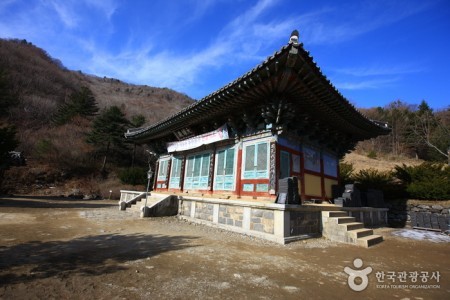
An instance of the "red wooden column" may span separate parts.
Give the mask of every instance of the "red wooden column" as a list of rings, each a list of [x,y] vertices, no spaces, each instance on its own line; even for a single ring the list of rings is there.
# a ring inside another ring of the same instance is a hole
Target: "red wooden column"
[[[167,190],[169,189],[169,185],[171,172],[172,158],[169,158],[167,165],[167,169],[166,170],[167,174],[165,184],[166,184],[166,188]]]
[[[321,152],[320,164],[321,164],[320,168],[321,184],[321,191],[322,197],[321,197],[323,201],[326,200],[325,185],[324,165],[324,161]]]
[[[277,143],[273,141],[269,143],[270,148],[269,157],[269,195],[271,194],[270,191],[274,191],[273,195],[276,195],[278,190],[278,180],[280,173],[279,174],[280,166],[280,160],[279,155],[280,151],[278,143]]]
[[[153,181],[153,190],[156,190],[157,186],[157,182],[159,169],[159,161],[157,161],[155,165],[155,171],[153,175],[154,180]]]
[[[180,190],[183,191],[184,191],[184,180],[185,176],[186,160],[187,155],[183,155],[183,159],[181,168],[180,173]]]
[[[300,154],[300,172],[301,176],[300,180],[301,186],[301,199],[304,200],[306,199],[305,188],[305,176],[304,159],[304,154],[302,151]]]
[[[235,182],[236,182],[235,188],[235,192],[240,199],[241,195],[242,184],[241,182],[242,164],[242,146],[240,145],[238,146],[237,157],[237,166]]]
[[[212,193],[213,193],[214,181],[214,176],[215,162],[216,152],[216,148],[214,147],[213,151],[210,158],[209,175],[208,183],[209,185],[209,192]]]

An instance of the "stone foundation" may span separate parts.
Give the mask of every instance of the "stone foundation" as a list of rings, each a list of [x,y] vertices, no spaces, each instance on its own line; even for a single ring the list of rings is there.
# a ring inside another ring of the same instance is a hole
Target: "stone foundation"
[[[320,220],[321,218],[320,207],[316,206],[303,206],[268,203],[249,202],[233,200],[209,199],[191,197],[179,199],[179,217],[194,222],[217,227],[236,232],[261,238],[283,244],[295,240],[321,236]],[[332,209],[338,209],[333,206]]]

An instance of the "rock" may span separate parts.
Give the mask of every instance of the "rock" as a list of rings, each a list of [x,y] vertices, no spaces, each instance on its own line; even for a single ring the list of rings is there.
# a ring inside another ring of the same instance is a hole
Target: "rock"
[[[94,200],[99,198],[99,196],[95,194],[86,194],[88,195],[84,195],[83,199],[86,200]]]
[[[418,207],[423,210],[426,210],[430,209],[430,206],[426,205],[419,205]]]

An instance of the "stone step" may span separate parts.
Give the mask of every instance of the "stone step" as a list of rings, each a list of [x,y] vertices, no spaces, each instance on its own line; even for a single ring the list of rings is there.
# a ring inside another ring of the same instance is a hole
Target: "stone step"
[[[131,205],[131,206],[126,209],[128,211],[134,211],[139,212],[141,211],[141,207],[145,205],[145,198],[139,201],[136,201],[136,203]],[[150,207],[152,206],[161,200],[162,199],[155,199],[149,198],[147,202],[147,206]]]
[[[346,231],[352,231],[350,230],[360,229],[364,228],[364,224],[359,222],[349,222],[351,223],[338,224],[338,226],[344,227]]]
[[[343,211],[326,211],[328,212],[324,212],[326,216],[331,217],[329,218],[342,217],[347,217],[348,215],[348,213]]]
[[[356,219],[354,218],[356,217],[351,217],[345,216],[347,217],[337,217],[337,224],[352,223],[354,223]]]
[[[373,230],[371,229],[363,228],[361,229],[357,229],[349,231],[348,232],[349,235],[354,239],[356,239],[368,236],[373,235]]]
[[[368,236],[362,237],[357,239],[357,244],[360,246],[365,247],[367,248],[377,244],[383,241],[383,237],[380,235],[370,235]]]
[[[137,205],[133,205],[129,208],[126,209],[126,211],[135,212],[140,212],[141,210],[141,206],[143,205],[139,204]]]

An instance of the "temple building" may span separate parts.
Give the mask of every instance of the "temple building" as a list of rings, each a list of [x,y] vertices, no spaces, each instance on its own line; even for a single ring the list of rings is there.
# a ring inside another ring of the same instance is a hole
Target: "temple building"
[[[159,155],[153,187],[155,191],[177,194],[212,195],[234,199],[248,199],[275,200],[279,186],[279,180],[288,177],[297,177],[300,200],[313,199],[328,200],[332,198],[332,186],[339,183],[339,160],[360,141],[389,133],[389,129],[386,124],[370,120],[362,114],[333,86],[298,40],[298,32],[294,30],[288,43],[264,61],[239,78],[175,114],[155,124],[142,128],[129,129],[125,134],[127,140],[147,145]]]

